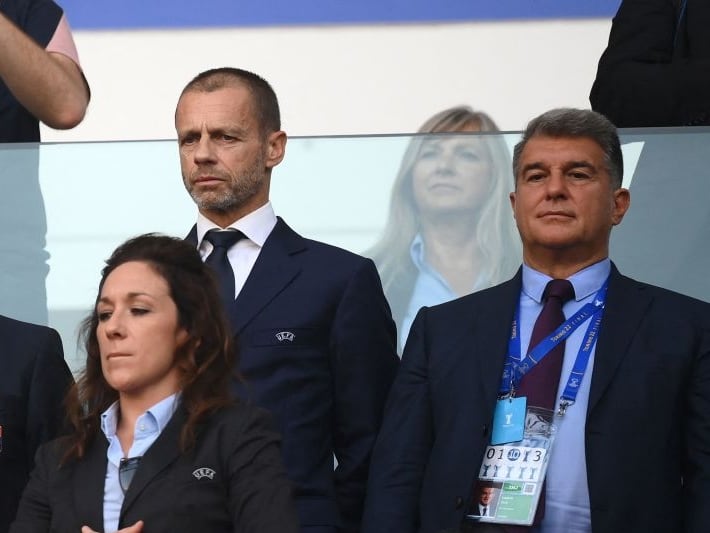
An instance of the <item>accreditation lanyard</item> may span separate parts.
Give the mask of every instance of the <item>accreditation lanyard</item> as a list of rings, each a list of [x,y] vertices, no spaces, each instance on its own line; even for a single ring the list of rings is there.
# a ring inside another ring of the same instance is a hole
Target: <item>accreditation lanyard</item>
[[[500,397],[513,396],[524,376],[550,352],[553,348],[566,339],[580,326],[591,317],[584,340],[580,347],[572,369],[566,383],[561,399],[559,414],[563,415],[568,407],[574,403],[599,332],[608,285],[608,278],[592,300],[584,306],[532,349],[522,361],[520,356],[521,352],[519,329],[520,306],[518,306],[514,317],[508,351],[500,386]]]

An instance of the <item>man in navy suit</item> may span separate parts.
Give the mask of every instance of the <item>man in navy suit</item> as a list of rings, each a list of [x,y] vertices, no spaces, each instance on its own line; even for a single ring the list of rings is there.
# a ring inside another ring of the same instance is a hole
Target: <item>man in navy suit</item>
[[[284,464],[295,487],[302,532],[359,531],[371,452],[380,425],[385,399],[397,368],[394,324],[373,262],[344,250],[301,237],[276,216],[268,198],[272,169],[283,160],[287,136],[280,128],[279,106],[273,89],[259,76],[241,69],[221,68],[199,74],[184,88],[176,109],[176,125],[184,184],[199,209],[198,219],[188,238],[195,242],[204,259],[215,267],[240,351],[240,368],[245,383],[235,382],[237,393],[272,411],[283,436]]]
[[[630,204],[629,192],[621,187],[623,164],[616,128],[601,115],[591,111],[564,109],[550,111],[531,121],[514,153],[515,190],[510,197],[524,252],[524,265],[513,279],[498,286],[419,312],[404,350],[403,359],[387,403],[383,424],[373,455],[362,532],[506,531],[506,526],[467,519],[478,513],[470,507],[475,486],[510,471],[490,468],[489,445],[516,444],[515,439],[499,437],[509,420],[496,415],[513,402],[530,398],[543,378],[532,370],[514,384],[513,395],[503,396],[529,351],[565,338],[552,332],[541,342],[531,343],[532,329],[541,312],[546,287],[564,285],[574,289],[561,309],[571,334],[561,343],[559,385],[551,386],[552,418],[557,429],[549,459],[544,496],[530,530],[548,533],[634,533],[705,532],[710,530],[710,362],[710,304],[627,278],[619,273],[608,257],[610,229],[620,223]],[[521,484],[502,483],[495,520],[508,513]],[[570,321],[584,309],[593,309],[583,322]],[[573,366],[587,359],[581,374],[572,374]],[[509,454],[510,462],[527,456]]]
[[[1,368],[0,387],[0,480],[2,487],[0,494],[0,533],[5,533],[14,519],[19,501],[34,464],[34,457],[39,445],[59,435],[64,416],[63,397],[74,380],[65,362],[60,338],[56,331],[47,327],[31,324],[0,316],[0,339],[3,347],[0,353]]]

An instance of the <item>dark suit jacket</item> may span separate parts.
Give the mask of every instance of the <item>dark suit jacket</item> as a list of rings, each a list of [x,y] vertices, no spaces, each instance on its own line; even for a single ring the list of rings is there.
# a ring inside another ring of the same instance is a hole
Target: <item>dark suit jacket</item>
[[[585,432],[588,485],[593,533],[641,533],[706,532],[710,530],[710,313],[708,304],[621,276],[614,266],[594,362]],[[490,437],[492,418],[507,348],[513,314],[520,298],[521,274],[503,284],[442,305],[421,310],[410,333],[402,362],[388,400],[383,425],[373,456],[362,532],[435,532],[460,525]]]
[[[371,452],[380,425],[384,403],[397,367],[395,329],[374,262],[339,248],[302,238],[280,219],[261,250],[253,268],[230,313],[239,349],[239,369],[245,378],[246,386],[235,383],[238,395],[252,400],[273,412],[283,437],[283,457],[287,472],[296,485],[296,499],[303,530],[320,526],[319,531],[359,531]],[[187,239],[196,240],[194,227]],[[339,462],[333,470],[333,452]]]
[[[597,76],[591,91],[590,100],[593,109],[605,115],[618,127],[654,127],[710,124],[710,35],[707,30],[710,25],[710,3],[705,0],[687,0],[687,7],[682,17],[679,8],[682,0],[623,0],[613,22],[608,45],[599,62]]]
[[[15,515],[20,498],[33,466],[35,452],[40,444],[55,437],[59,434],[63,416],[62,400],[73,379],[64,359],[61,341],[56,331],[46,327],[26,323],[0,316],[0,410],[0,423],[2,434],[0,457],[0,478],[2,485],[0,492],[0,532],[6,532]]]
[[[196,445],[183,455],[177,445],[187,412],[179,408],[158,438],[143,456],[124,500],[119,519],[119,530],[140,520],[144,521],[143,533],[206,532],[296,533],[299,529],[290,487],[281,465],[278,436],[270,427],[269,415],[257,408],[237,405],[220,411],[199,427]],[[108,442],[100,432],[82,460],[74,460],[60,467],[66,441],[58,439],[41,447],[37,457],[37,465],[23,498],[11,533],[78,533],[84,524],[96,531],[103,531],[103,502]]]

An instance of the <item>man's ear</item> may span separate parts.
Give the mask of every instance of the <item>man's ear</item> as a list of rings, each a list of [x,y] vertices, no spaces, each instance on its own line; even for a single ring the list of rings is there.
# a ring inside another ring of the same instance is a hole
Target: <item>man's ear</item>
[[[283,160],[285,153],[285,148],[287,140],[287,134],[283,131],[276,131],[268,135],[266,145],[266,167],[270,169],[276,166]]]
[[[612,225],[619,225],[630,206],[630,193],[628,189],[620,188],[614,191],[614,206],[612,214]]]

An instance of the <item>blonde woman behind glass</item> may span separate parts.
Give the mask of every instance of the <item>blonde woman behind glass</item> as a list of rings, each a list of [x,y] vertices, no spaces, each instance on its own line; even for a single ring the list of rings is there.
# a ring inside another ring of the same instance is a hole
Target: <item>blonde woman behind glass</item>
[[[498,127],[488,115],[464,105],[439,112],[426,121],[418,131],[424,135],[413,136],[404,156],[392,190],[389,216],[382,237],[366,254],[375,260],[398,328],[400,352],[416,313],[424,305],[435,305],[496,284],[509,278],[521,262],[520,241],[516,231],[508,197],[512,182],[509,150],[500,135],[475,135],[481,132],[499,132]]]

